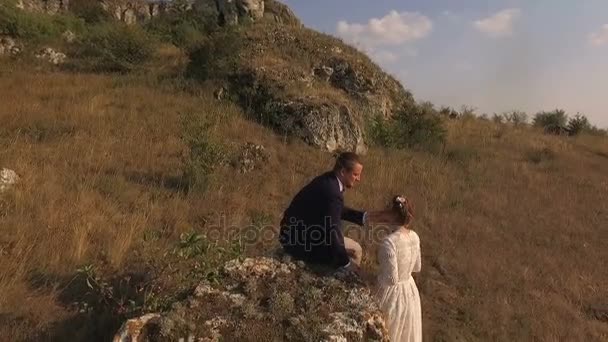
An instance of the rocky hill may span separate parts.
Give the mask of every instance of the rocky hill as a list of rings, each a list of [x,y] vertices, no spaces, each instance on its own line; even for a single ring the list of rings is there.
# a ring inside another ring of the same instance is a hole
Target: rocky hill
[[[18,7],[28,10],[52,13],[72,10],[82,13],[84,4],[94,5],[115,20],[130,24],[145,23],[157,17],[171,17],[178,27],[168,27],[165,31],[180,29],[179,16],[188,17],[190,21],[212,20],[217,27],[191,49],[189,66],[186,75],[205,82],[210,81],[217,84],[218,96],[228,95],[245,109],[253,119],[274,129],[281,134],[297,137],[312,145],[331,151],[346,149],[364,153],[369,145],[367,127],[371,119],[391,119],[397,111],[410,109],[415,105],[412,95],[394,78],[386,73],[364,54],[334,37],[306,28],[286,5],[273,0],[208,0],[164,2],[147,2],[143,0],[73,0],[71,4],[66,0],[21,0]],[[128,51],[113,53],[129,60],[128,55],[142,48],[130,47]],[[129,45],[116,43],[116,48]],[[107,38],[96,38],[105,42]],[[184,36],[192,33],[186,30]]]
[[[327,150],[347,149],[366,152],[366,123],[371,118],[379,117],[389,119],[399,110],[414,105],[413,97],[399,82],[376,65],[367,56],[336,38],[298,25],[286,25],[276,22],[260,21],[211,36],[209,43],[192,52],[188,74],[202,80],[215,80],[229,93],[258,121],[274,128],[280,133],[296,136],[311,144]]]

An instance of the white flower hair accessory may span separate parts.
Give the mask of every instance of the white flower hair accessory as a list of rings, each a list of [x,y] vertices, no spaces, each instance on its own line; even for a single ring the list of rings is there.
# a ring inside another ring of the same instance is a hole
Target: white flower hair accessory
[[[394,199],[393,202],[401,208],[403,209],[406,201],[406,198],[401,195],[397,195]]]

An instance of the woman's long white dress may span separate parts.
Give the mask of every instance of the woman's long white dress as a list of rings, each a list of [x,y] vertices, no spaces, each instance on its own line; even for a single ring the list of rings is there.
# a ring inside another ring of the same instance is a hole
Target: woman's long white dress
[[[422,341],[422,321],[420,297],[414,280],[411,275],[412,272],[420,272],[421,268],[420,238],[415,232],[411,230],[407,232],[397,231],[386,237],[383,241],[378,252],[379,266],[377,298],[385,317],[390,336],[390,340],[394,342],[418,342]]]

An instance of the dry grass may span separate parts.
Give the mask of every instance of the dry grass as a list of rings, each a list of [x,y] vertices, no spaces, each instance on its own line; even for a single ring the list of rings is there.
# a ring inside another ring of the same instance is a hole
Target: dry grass
[[[197,278],[188,272],[194,262],[170,254],[184,232],[205,232],[215,225],[222,225],[228,234],[251,222],[253,213],[265,213],[275,224],[294,192],[314,175],[330,167],[331,157],[245,120],[236,106],[215,102],[203,88],[199,96],[175,91],[172,87],[159,85],[144,77],[119,77],[22,71],[18,65],[1,62],[0,166],[16,170],[23,177],[20,185],[0,199],[0,339],[106,339],[117,321],[78,314],[70,304],[79,297],[67,292],[69,281],[80,266],[93,263],[104,277],[149,271],[158,298],[184,289]],[[608,143],[606,139],[587,137],[573,139],[543,135],[530,129],[505,128],[488,122],[450,121],[447,150],[439,155],[404,151],[372,150],[366,158],[363,183],[347,195],[347,203],[355,207],[376,208],[384,205],[397,192],[413,197],[417,210],[416,228],[423,242],[423,271],[417,279],[423,298],[424,331],[426,340],[607,340],[608,324],[587,317],[586,306],[608,298],[608,269],[604,266],[608,252]],[[179,185],[186,149],[181,140],[180,113],[195,113],[217,121],[210,134],[231,149],[247,141],[265,145],[271,159],[260,169],[243,176],[228,166],[219,169],[206,193],[187,193]],[[366,270],[374,271],[374,247],[371,239],[361,237],[365,230],[348,230],[364,244]],[[246,254],[261,254],[276,245],[273,237],[246,247]]]

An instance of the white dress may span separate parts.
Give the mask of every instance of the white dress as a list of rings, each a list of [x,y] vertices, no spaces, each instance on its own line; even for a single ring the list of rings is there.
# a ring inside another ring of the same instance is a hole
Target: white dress
[[[422,321],[420,297],[416,284],[411,275],[412,272],[420,272],[421,265],[420,241],[417,234],[411,230],[407,232],[396,231],[383,240],[378,252],[379,268],[377,298],[385,317],[391,341],[396,342],[412,341],[417,342],[422,341]]]

